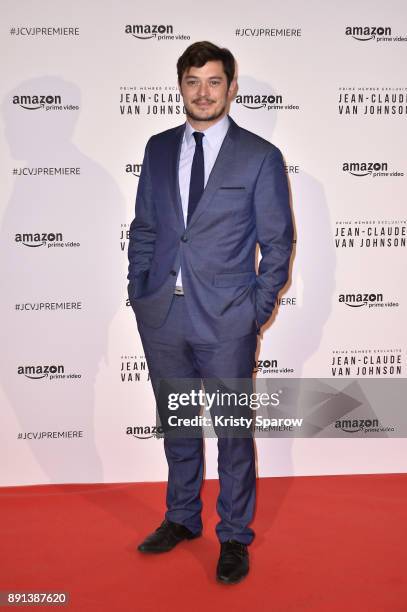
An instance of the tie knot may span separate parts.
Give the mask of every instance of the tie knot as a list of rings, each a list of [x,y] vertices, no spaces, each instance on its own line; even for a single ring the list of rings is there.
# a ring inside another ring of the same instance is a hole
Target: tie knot
[[[204,136],[204,135],[202,132],[194,131],[193,134],[197,146],[202,146],[202,140]]]

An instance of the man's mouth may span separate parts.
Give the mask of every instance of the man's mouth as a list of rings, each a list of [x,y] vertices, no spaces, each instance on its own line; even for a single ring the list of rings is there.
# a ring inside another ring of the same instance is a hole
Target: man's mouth
[[[206,101],[196,101],[195,104],[200,107],[203,108],[205,108],[212,104],[212,102]]]

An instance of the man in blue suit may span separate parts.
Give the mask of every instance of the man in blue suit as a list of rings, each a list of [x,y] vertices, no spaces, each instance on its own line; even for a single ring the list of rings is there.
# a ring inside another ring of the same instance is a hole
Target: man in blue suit
[[[183,98],[187,119],[184,124],[153,136],[147,141],[136,201],[136,215],[130,227],[128,289],[157,399],[160,381],[164,379],[251,379],[260,328],[272,314],[279,291],[287,281],[292,248],[293,228],[285,167],[280,150],[268,141],[238,126],[228,114],[229,105],[236,93],[235,61],[230,51],[205,41],[190,45],[177,61],[178,85]],[[221,520],[215,529],[221,546],[216,579],[227,584],[236,583],[247,575],[249,568],[248,547],[255,534],[250,527],[255,505],[255,462],[253,436],[218,436],[218,467],[220,488],[216,507]],[[167,552],[183,540],[198,537],[202,531],[200,490],[203,472],[203,437],[175,437],[164,435],[164,446],[169,468],[165,521],[137,547],[141,552]],[[255,264],[257,242],[262,255],[257,274]]]

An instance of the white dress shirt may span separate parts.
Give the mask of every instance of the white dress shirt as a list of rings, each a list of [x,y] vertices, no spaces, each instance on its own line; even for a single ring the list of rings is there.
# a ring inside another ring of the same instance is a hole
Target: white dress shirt
[[[187,222],[188,202],[192,163],[196,144],[192,133],[196,131],[187,120],[182,143],[181,148],[179,164],[179,184],[182,206],[184,222],[186,228]],[[229,126],[229,119],[226,114],[222,119],[207,129],[203,131],[204,137],[202,141],[203,145],[204,159],[204,186],[206,186],[207,181],[214,165],[223,141],[228,130]],[[178,273],[176,284],[178,286],[182,286],[181,268]]]

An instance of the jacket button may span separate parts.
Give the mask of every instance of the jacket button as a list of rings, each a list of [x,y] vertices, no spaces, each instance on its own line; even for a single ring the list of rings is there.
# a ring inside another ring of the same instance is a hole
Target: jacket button
[[[184,235],[181,237],[181,241],[183,242],[187,242],[188,241],[188,237]]]
[[[170,273],[171,275],[175,276],[176,275],[176,271],[175,270],[171,270]]]

